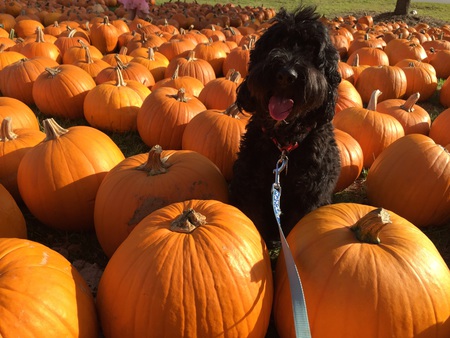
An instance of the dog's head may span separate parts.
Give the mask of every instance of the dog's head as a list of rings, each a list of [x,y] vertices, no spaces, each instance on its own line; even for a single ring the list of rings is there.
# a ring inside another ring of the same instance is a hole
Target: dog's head
[[[255,47],[251,52],[248,76],[238,89],[237,104],[242,109],[255,114],[260,114],[259,118],[267,118],[274,126],[279,121],[289,122],[295,119],[300,119],[318,124],[330,121],[334,114],[337,87],[341,79],[337,69],[338,53],[330,40],[327,27],[319,20],[320,15],[316,13],[314,7],[300,7],[291,14],[282,9],[276,16],[273,23],[256,42]]]

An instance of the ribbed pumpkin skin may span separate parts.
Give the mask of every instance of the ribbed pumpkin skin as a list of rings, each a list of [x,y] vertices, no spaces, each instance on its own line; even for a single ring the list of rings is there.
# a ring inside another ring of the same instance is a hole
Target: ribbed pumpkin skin
[[[375,207],[349,203],[331,204],[317,209],[302,219],[293,229],[288,236],[288,241],[299,271],[304,290],[312,336],[322,338],[352,338],[427,337],[444,338],[450,336],[450,274],[448,268],[432,242],[415,226],[389,210],[392,223],[385,226],[379,234],[381,244],[371,244],[360,242],[349,228]],[[279,256],[275,275],[274,318],[280,337],[294,337],[290,295],[282,256]]]
[[[9,97],[4,96],[0,98],[0,119],[11,117],[14,122],[14,129],[23,128],[27,128],[36,130],[40,130],[38,120],[34,112],[24,103],[17,99]]]
[[[160,338],[185,337],[264,337],[268,327],[273,296],[272,275],[269,256],[265,245],[253,224],[244,214],[232,206],[216,201],[193,200],[173,204],[157,210],[142,220],[111,258],[100,280],[97,297],[97,304],[104,334],[106,338],[121,337],[133,338],[154,337]],[[171,222],[189,207],[205,216],[207,222],[190,233],[179,233],[169,230]]]
[[[3,338],[22,337],[45,338],[53,337],[86,338],[98,338],[98,326],[94,300],[87,284],[81,276],[62,255],[39,243],[22,239],[10,239],[2,238],[0,243],[0,333]]]
[[[363,102],[365,103],[369,102],[371,95],[374,90],[379,89],[382,93],[378,100],[380,102],[387,99],[400,98],[406,93],[407,85],[407,81],[405,73],[400,67],[382,65],[384,66],[371,66],[363,70],[359,75],[355,84],[355,87],[360,94]]]
[[[15,129],[13,119],[2,119],[0,118],[1,125],[0,134],[0,183],[9,191],[16,201],[20,201],[21,199],[17,184],[17,172],[20,162],[25,154],[33,147],[45,139],[45,134],[41,131],[29,128],[25,128]]]
[[[233,165],[237,157],[242,136],[245,132],[245,128],[249,119],[242,116],[234,117],[226,114],[219,110],[210,109],[212,110],[206,110],[196,115],[187,125],[183,134],[182,143],[182,148],[192,150],[204,155],[217,165],[220,170],[227,181],[231,180],[233,175]]]
[[[13,197],[4,186],[0,183],[0,206],[1,204],[0,213],[0,238],[27,238],[27,229],[25,219],[21,211],[18,206]]]
[[[369,168],[372,164],[375,158],[389,145],[396,140],[404,135],[404,130],[400,123],[393,117],[389,115],[380,113],[376,111],[364,108],[355,107],[351,107],[343,110],[336,114],[333,121],[335,127],[346,132],[358,141],[363,151],[364,159],[364,167]]]
[[[418,133],[426,135],[429,133],[431,124],[431,118],[427,111],[419,105],[415,104],[410,96],[408,100],[398,99],[391,99],[385,100],[377,104],[376,110],[379,112],[390,115],[397,119],[401,124],[404,130],[405,134]]]
[[[54,139],[47,140],[29,150],[20,163],[17,175],[18,187],[23,200],[32,214],[44,224],[54,228],[68,230],[92,230],[94,226],[94,202],[96,194],[101,182],[109,170],[125,158],[116,144],[105,134],[95,128],[84,126],[75,126],[69,128],[67,133]]]
[[[358,142],[349,134],[336,128],[334,130],[336,142],[338,146],[340,154],[341,170],[334,192],[338,192],[343,190],[350,186],[360,175],[363,167],[363,152]]]
[[[148,171],[136,169],[147,161],[149,154],[139,154],[126,158],[118,164],[108,173],[100,186],[96,196],[94,215],[95,228],[98,239],[105,253],[110,257],[136,225],[146,216],[157,209],[172,203],[192,199],[214,199],[224,202],[228,202],[228,189],[224,178],[216,166],[205,157],[193,151],[181,150],[168,150],[161,153],[160,157],[168,157],[166,163],[170,165],[166,172],[151,176]]]
[[[421,134],[409,134],[398,140],[388,147],[375,161],[369,171],[366,182],[367,195],[371,204],[377,206],[382,206],[400,215],[419,227],[443,224],[450,219],[450,153],[438,145],[429,137]]]
[[[36,79],[32,89],[33,98],[36,105],[42,113],[46,115],[66,118],[71,119],[83,118],[83,102],[88,92],[96,86],[94,79],[84,70],[74,65],[60,65],[60,66],[49,69],[40,74]]]
[[[182,139],[183,133],[187,123],[197,114],[202,111],[206,110],[205,105],[197,98],[186,93],[182,96],[188,100],[180,99],[180,90],[169,87],[161,87],[146,97],[137,115],[137,129],[144,143],[151,147],[158,144],[164,149],[181,149]]]
[[[363,103],[361,97],[359,93],[351,82],[343,79],[338,86],[338,97],[336,102],[335,111],[336,114],[342,110],[346,108],[353,107],[358,107],[363,108]]]
[[[127,80],[126,82],[122,79],[117,81],[108,81],[98,85],[88,92],[83,103],[84,111],[84,116],[91,126],[103,130],[111,131],[120,133],[137,130],[137,117],[141,106],[146,97],[150,94],[150,90],[143,84],[133,80]]]
[[[430,130],[429,135],[436,143],[441,145],[445,147],[448,144],[450,144],[450,132],[449,134],[450,126],[450,108],[447,108],[438,115],[433,121]]]
[[[443,82],[441,89],[439,93],[439,101],[445,108],[449,108],[450,106],[450,77]]]
[[[37,57],[30,59],[26,58],[5,67],[2,71],[2,75],[0,78],[0,90],[4,96],[15,98],[28,105],[33,105],[34,101],[32,93],[32,89],[34,82],[39,75],[44,71],[46,67],[55,67],[59,65],[55,60],[45,57]]]

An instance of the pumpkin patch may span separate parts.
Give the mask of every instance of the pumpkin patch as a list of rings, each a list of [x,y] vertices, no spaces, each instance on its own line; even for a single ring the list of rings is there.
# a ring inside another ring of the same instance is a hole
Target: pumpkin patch
[[[33,337],[131,337],[224,336],[277,338],[293,336],[289,294],[278,250],[268,251],[252,223],[228,203],[228,182],[233,176],[232,167],[250,114],[233,105],[240,82],[247,76],[249,59],[255,44],[268,28],[277,10],[268,7],[231,3],[165,2],[145,1],[149,11],[136,13],[122,3],[128,0],[42,1],[7,0],[0,4],[0,240],[0,269],[17,266],[16,272],[0,271],[0,335],[24,336],[22,329],[29,329]],[[449,252],[450,225],[449,184],[450,25],[418,22],[418,15],[382,21],[381,16],[321,16],[340,57],[339,69],[342,79],[338,89],[334,121],[336,140],[340,150],[341,172],[332,204],[304,217],[288,241],[299,258],[297,262],[304,282],[313,337],[385,337],[449,337]],[[385,210],[373,216],[378,207],[386,208],[391,220],[376,230],[356,230],[359,221],[376,227]],[[341,247],[349,250],[345,260],[337,259]],[[20,306],[27,311],[27,319],[18,319]],[[39,320],[48,330],[32,326]],[[10,300],[11,285],[18,288]],[[273,285],[272,276],[276,265],[276,277]],[[350,255],[357,246],[362,251]]]

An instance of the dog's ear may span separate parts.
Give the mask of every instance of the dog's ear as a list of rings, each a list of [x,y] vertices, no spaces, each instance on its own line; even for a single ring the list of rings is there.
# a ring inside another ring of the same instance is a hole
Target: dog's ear
[[[250,92],[248,88],[247,81],[245,80],[238,86],[237,91],[237,93],[236,104],[241,111],[244,110],[250,113],[256,111],[256,102],[254,98],[252,97]]]

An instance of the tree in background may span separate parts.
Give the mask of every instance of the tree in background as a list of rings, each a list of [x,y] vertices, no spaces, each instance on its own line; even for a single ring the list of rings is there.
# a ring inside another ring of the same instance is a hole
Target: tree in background
[[[408,14],[411,1],[412,0],[397,0],[396,5],[394,12],[394,14],[399,15],[404,15]]]

